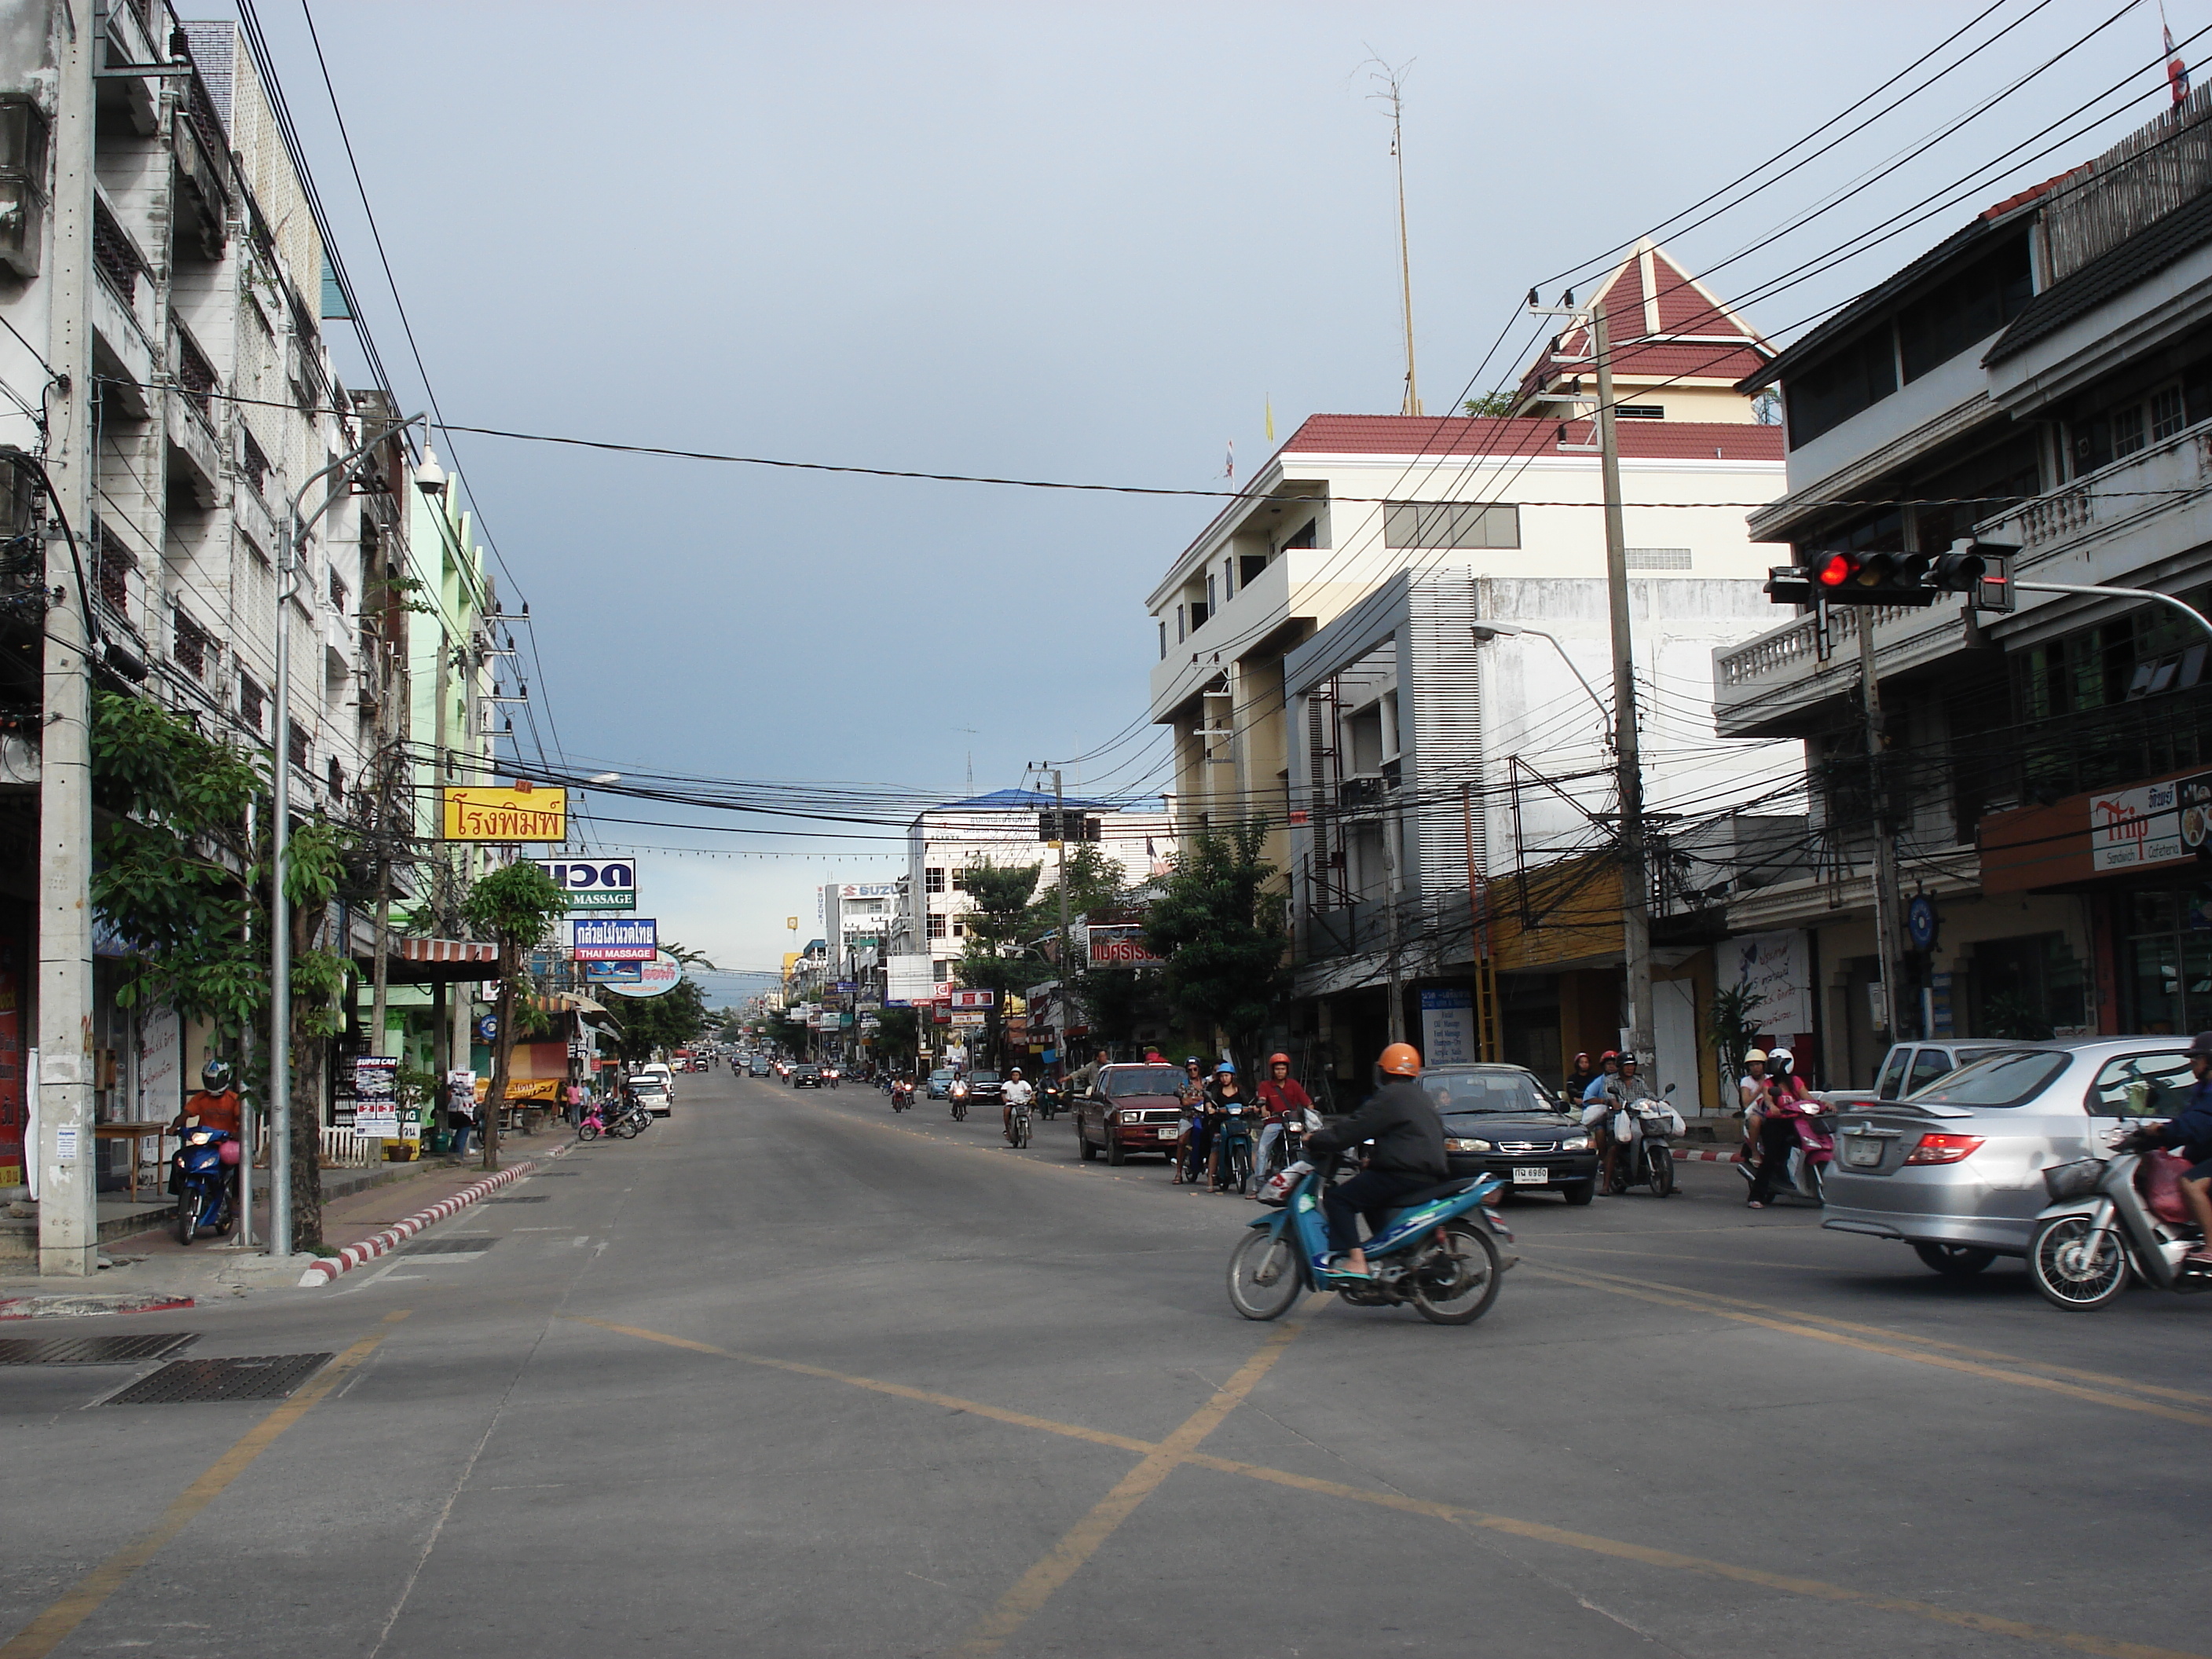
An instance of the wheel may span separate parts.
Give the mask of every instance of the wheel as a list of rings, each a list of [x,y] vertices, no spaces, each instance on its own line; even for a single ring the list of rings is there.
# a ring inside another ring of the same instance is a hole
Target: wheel
[[[1616,1158],[1610,1173],[1606,1175],[1601,1169],[1601,1175],[1610,1194],[1618,1195],[1625,1194],[1630,1184],[1630,1178],[1626,1165],[1628,1161],[1625,1158]]]
[[[1825,1165],[1814,1162],[1809,1165],[1805,1179],[1812,1190],[1810,1194],[1814,1200],[1825,1206],[1825,1192],[1824,1184]]]
[[[964,1103],[956,1103],[952,1108],[952,1115],[955,1121],[964,1121],[967,1115],[967,1110]]]
[[[587,1142],[597,1139],[602,1131],[598,1125],[589,1122],[586,1122],[579,1126],[576,1136],[580,1141]]]
[[[1109,1165],[1119,1167],[1126,1163],[1127,1155],[1119,1137],[1109,1127],[1105,1150],[1107,1161]]]
[[[615,1127],[615,1132],[618,1138],[625,1139],[634,1139],[640,1132],[640,1126],[633,1120],[624,1119]]]
[[[1016,1121],[1016,1146],[1019,1149],[1026,1149],[1031,1142],[1031,1130],[1029,1120],[1024,1116]]]
[[[1675,1170],[1671,1150],[1664,1146],[1655,1146],[1647,1151],[1647,1164],[1650,1184],[1654,1195],[1663,1198],[1671,1194],[1675,1186]]]
[[[1577,1206],[1587,1206],[1593,1201],[1597,1183],[1597,1177],[1592,1176],[1580,1181],[1564,1183],[1561,1188],[1562,1194],[1567,1205]]]
[[[1251,1152],[1249,1144],[1240,1142],[1232,1146],[1231,1172],[1234,1178],[1233,1190],[1240,1195],[1251,1189],[1253,1180]]]
[[[1234,1249],[1228,1268],[1228,1287],[1231,1303],[1244,1318],[1255,1321],[1273,1320],[1287,1311],[1297,1297],[1302,1284],[1293,1242],[1283,1234],[1255,1228]]]
[[[1945,1277],[1966,1279],[1980,1273],[1996,1259],[1994,1250],[1960,1245],[1917,1242],[1912,1248],[1924,1265]]]
[[[177,1212],[177,1233],[180,1245],[191,1246],[196,1236],[199,1203],[198,1193],[188,1185],[179,1197]]]
[[[1496,1247],[1486,1229],[1461,1218],[1440,1228],[1438,1247],[1408,1279],[1412,1301],[1423,1317],[1434,1323],[1460,1325],[1472,1322],[1488,1310],[1499,1288],[1500,1271]]]
[[[1087,1162],[1095,1161],[1098,1156],[1098,1149],[1083,1134],[1079,1122],[1078,1130],[1079,1152],[1082,1160]]]
[[[2120,1237],[2110,1228],[2096,1226],[2088,1216],[2076,1214],[2058,1217],[2039,1227],[2032,1238],[2028,1260],[2030,1273],[2039,1291],[2055,1306],[2069,1310],[2087,1310],[2105,1306],[2118,1297],[2129,1285],[2132,1268]]]

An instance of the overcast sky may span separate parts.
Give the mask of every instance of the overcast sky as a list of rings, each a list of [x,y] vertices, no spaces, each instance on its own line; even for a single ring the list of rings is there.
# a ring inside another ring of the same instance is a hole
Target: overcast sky
[[[452,422],[803,460],[1045,478],[1212,488],[1233,440],[1242,477],[1265,457],[1268,402],[1281,438],[1311,411],[1396,411],[1402,370],[1389,124],[1367,59],[1404,64],[1414,320],[1428,412],[1516,371],[1532,327],[1513,320],[1525,291],[1687,207],[1844,110],[1982,10],[1974,4],[964,6],[319,3],[314,15],[398,283],[443,410]],[[1019,782],[1025,763],[1084,755],[1140,720],[1155,642],[1142,599],[1212,509],[1209,503],[886,481],[625,457],[470,437],[458,460],[537,626],[532,696],[574,760],[750,779],[857,780],[959,793]],[[1662,240],[1732,299],[1974,174],[1959,205],[1746,309],[1778,337],[1931,246],[1984,204],[2085,158],[2162,107],[2158,10],[2142,3],[1945,141],[1923,141],[2112,17],[2115,5],[2002,0],[1930,70],[2021,18],[2017,29],[1885,118],[1713,223]],[[773,966],[794,914],[812,938],[816,884],[880,877],[885,843],[822,846],[848,859],[647,857],[644,908],[729,967]],[[260,15],[339,244],[405,407],[422,392],[341,149],[297,0],[260,0]],[[1158,786],[1163,741],[1143,727],[1070,783]],[[608,842],[760,848],[768,842],[609,826]],[[1769,246],[1722,264],[1862,177],[1864,191]],[[2172,0],[2178,38],[2212,22],[2204,0]],[[1479,366],[1509,321],[1509,353]]]

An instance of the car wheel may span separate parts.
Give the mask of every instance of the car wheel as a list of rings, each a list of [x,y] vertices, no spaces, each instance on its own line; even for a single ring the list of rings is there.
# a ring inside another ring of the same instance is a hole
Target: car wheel
[[[1967,1279],[1981,1273],[1996,1260],[1996,1253],[1990,1249],[1961,1245],[1929,1243],[1917,1243],[1912,1246],[1916,1254],[1925,1266],[1941,1274],[1953,1279]]]
[[[1593,1201],[1596,1187],[1596,1176],[1592,1176],[1580,1181],[1564,1183],[1560,1189],[1566,1203],[1571,1206],[1587,1206]]]
[[[1098,1148],[1083,1133],[1079,1123],[1078,1128],[1079,1146],[1082,1160],[1087,1162],[1095,1161],[1098,1155]]]
[[[1119,1136],[1109,1129],[1106,1147],[1106,1158],[1109,1165],[1119,1167],[1125,1164],[1127,1156]]]

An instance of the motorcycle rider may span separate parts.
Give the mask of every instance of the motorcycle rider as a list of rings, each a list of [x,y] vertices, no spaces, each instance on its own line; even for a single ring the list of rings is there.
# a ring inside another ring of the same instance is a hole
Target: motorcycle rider
[[[1798,1143],[1797,1121],[1808,1095],[1802,1080],[1794,1074],[1794,1057],[1789,1048],[1778,1046],[1768,1052],[1766,1084],[1760,1109],[1758,1168],[1747,1206],[1760,1210],[1771,1201],[1776,1188],[1789,1181],[1789,1157]]]
[[[1024,1080],[1020,1068],[1015,1067],[1010,1070],[1001,1090],[1002,1107],[1002,1131],[1011,1136],[1013,1111],[1016,1107],[1028,1105],[1033,1098],[1033,1086]]]
[[[1258,1085],[1257,1098],[1263,1109],[1262,1128],[1255,1155],[1255,1192],[1248,1196],[1258,1198],[1257,1188],[1267,1178],[1272,1152],[1291,1127],[1304,1128],[1314,1106],[1305,1089],[1291,1076],[1291,1066],[1288,1054],[1278,1052],[1269,1057],[1267,1079]]]
[[[1657,1092],[1640,1073],[1638,1057],[1632,1053],[1607,1056],[1611,1065],[1583,1109],[1583,1124],[1604,1138],[1601,1162],[1605,1189],[1611,1190],[1616,1166],[1624,1148],[1634,1141],[1633,1118],[1626,1120],[1629,1133],[1626,1138],[1613,1132],[1614,1124],[1621,1120],[1619,1115],[1634,1101],[1658,1098]]]
[[[2197,1034],[2185,1054],[2195,1080],[2181,1111],[2171,1120],[2142,1130],[2142,1138],[2161,1146],[2181,1150],[2191,1163],[2179,1182],[2184,1198],[2203,1233],[2203,1241],[2185,1259],[2191,1267],[2212,1266],[2212,1030]]]
[[[201,1087],[191,1095],[167,1127],[180,1137],[191,1125],[222,1131],[242,1144],[241,1103],[229,1061],[210,1054],[203,1067]],[[182,1191],[181,1148],[172,1162],[170,1191],[173,1194]],[[231,1166],[227,1178],[234,1184],[237,1180],[236,1165]]]
[[[1357,1224],[1364,1213],[1371,1236],[1387,1224],[1389,1212],[1409,1195],[1447,1179],[1449,1172],[1443,1121],[1432,1101],[1419,1083],[1421,1057],[1412,1045],[1400,1042],[1384,1048],[1377,1063],[1385,1083],[1355,1114],[1314,1133],[1308,1139],[1305,1155],[1317,1164],[1339,1152],[1371,1139],[1375,1145],[1363,1172],[1322,1192],[1322,1200],[1332,1250],[1328,1266],[1336,1273],[1355,1277],[1370,1277]]]
[[[1211,1141],[1210,1131],[1205,1114],[1206,1085],[1201,1060],[1193,1055],[1184,1061],[1185,1078],[1176,1095],[1182,1115],[1182,1132],[1176,1145],[1175,1185],[1195,1184],[1197,1167],[1203,1162]]]
[[[1206,1107],[1213,1125],[1212,1146],[1207,1165],[1209,1191],[1217,1193],[1225,1190],[1222,1179],[1231,1139],[1241,1135],[1248,1138],[1252,1102],[1243,1091],[1235,1065],[1224,1060],[1217,1068],[1215,1077],[1206,1090]]]

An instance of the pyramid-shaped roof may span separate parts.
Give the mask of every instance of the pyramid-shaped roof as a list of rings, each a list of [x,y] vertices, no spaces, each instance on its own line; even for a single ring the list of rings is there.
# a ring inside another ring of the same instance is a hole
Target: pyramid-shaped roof
[[[1644,238],[1600,286],[1595,299],[1607,317],[1615,381],[1649,386],[1660,381],[1732,385],[1757,372],[1776,349],[1748,323],[1649,238]],[[1577,325],[1553,337],[1526,372],[1518,390],[1519,401],[1582,376],[1594,391],[1595,362],[1589,329]]]

